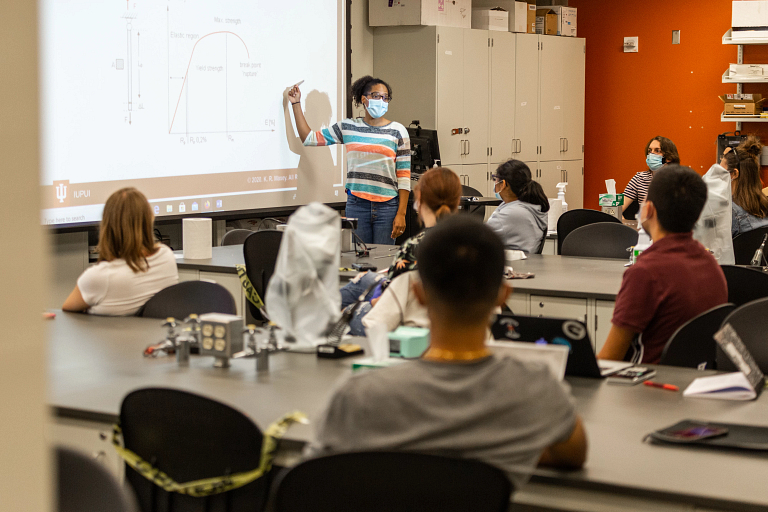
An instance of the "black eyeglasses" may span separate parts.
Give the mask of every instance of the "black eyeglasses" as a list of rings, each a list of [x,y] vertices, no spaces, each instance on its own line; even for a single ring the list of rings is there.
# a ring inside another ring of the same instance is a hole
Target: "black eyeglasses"
[[[377,100],[382,100],[386,103],[390,103],[391,99],[388,95],[383,95],[377,92],[373,92],[365,96],[372,99]]]

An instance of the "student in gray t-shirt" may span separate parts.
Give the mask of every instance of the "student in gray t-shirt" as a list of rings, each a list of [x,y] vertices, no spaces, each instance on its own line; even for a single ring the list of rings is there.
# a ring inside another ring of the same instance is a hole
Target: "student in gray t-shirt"
[[[447,219],[430,230],[421,243],[418,251],[420,282],[415,285],[414,293],[427,308],[431,324],[430,347],[421,359],[393,367],[355,374],[337,387],[325,411],[316,423],[316,440],[305,450],[308,457],[346,451],[379,450],[415,451],[482,460],[506,470],[516,488],[526,482],[537,463],[574,467],[582,467],[586,454],[586,438],[566,385],[560,383],[542,366],[494,356],[484,344],[491,311],[504,302],[510,290],[503,282],[504,251],[501,242],[492,231],[469,216],[458,215]]]

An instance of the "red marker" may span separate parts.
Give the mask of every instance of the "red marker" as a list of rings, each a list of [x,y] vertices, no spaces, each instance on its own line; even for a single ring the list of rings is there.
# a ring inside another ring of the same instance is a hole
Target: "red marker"
[[[679,391],[679,387],[671,384],[664,384],[651,381],[646,381],[643,383],[647,386],[663,389],[671,391]]]

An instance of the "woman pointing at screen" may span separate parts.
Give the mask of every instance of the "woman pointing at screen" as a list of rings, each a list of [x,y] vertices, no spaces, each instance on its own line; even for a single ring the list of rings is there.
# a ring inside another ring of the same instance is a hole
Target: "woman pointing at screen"
[[[305,146],[326,146],[336,144],[345,144],[347,149],[346,206],[346,216],[358,219],[357,235],[366,243],[390,244],[405,231],[405,216],[410,188],[410,143],[407,129],[399,123],[384,118],[393,93],[386,82],[368,75],[355,81],[352,87],[352,93],[356,106],[364,105],[366,115],[362,118],[347,119],[315,132],[308,126],[300,105],[301,95],[298,85],[291,88],[288,93],[300,138]]]

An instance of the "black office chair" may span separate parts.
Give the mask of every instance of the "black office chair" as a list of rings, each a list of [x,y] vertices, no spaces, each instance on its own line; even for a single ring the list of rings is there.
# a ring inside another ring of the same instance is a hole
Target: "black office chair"
[[[462,197],[483,197],[483,194],[476,189],[472,187],[466,185],[462,185]],[[466,211],[467,213],[474,214],[484,219],[485,217],[485,206],[481,205],[481,206],[468,205]]]
[[[136,500],[131,491],[119,483],[115,477],[99,462],[91,457],[70,449],[60,447],[56,449],[57,491],[58,512],[137,512]]]
[[[716,369],[716,343],[713,336],[719,329],[724,319],[735,309],[735,305],[729,303],[720,305],[704,312],[685,323],[674,332],[665,346],[661,356],[660,364],[674,366],[701,369]]]
[[[183,319],[192,314],[217,313],[236,314],[236,304],[234,299],[227,289],[216,283],[204,281],[186,281],[163,289],[146,302],[136,315],[142,317],[163,319],[169,317],[173,317],[177,319]]]
[[[762,298],[743,305],[735,309],[723,320],[722,325],[730,324],[739,336],[756,363],[763,373],[768,374],[768,298]],[[724,371],[739,371],[718,345],[716,352],[717,369]]]
[[[247,229],[234,229],[229,231],[222,237],[221,242],[221,246],[242,245],[247,237],[255,232]]]
[[[562,245],[565,239],[571,232],[580,227],[590,224],[601,222],[606,222],[621,223],[621,221],[615,217],[600,211],[584,209],[574,209],[564,213],[559,217],[557,225],[557,233],[558,237],[557,246],[558,254],[562,254]]]
[[[735,304],[737,307],[760,298],[768,297],[768,274],[761,271],[750,268],[728,265],[720,265],[726,279],[728,288],[728,302]]]
[[[120,412],[120,423],[125,448],[135,453],[154,468],[164,472],[176,482],[183,483],[241,473],[258,468],[260,463],[263,435],[257,426],[245,415],[222,403],[184,391],[158,388],[147,388],[133,391],[124,398]],[[271,473],[241,487],[225,492],[204,497],[195,497],[184,494],[167,492],[126,464],[126,479],[135,492],[141,512],[198,512],[203,510],[226,512],[254,512],[263,510],[268,495]]]
[[[768,226],[759,228],[737,235],[733,240],[733,246],[736,265],[749,265],[756,251],[760,246],[765,235],[768,231]]]
[[[247,275],[262,301],[264,301],[268,284],[274,271],[283,233],[282,231],[272,230],[262,230],[256,232],[247,238],[243,245],[243,252]],[[248,301],[249,311],[256,320],[266,320],[261,311]]]
[[[286,473],[279,482],[274,503],[276,512],[323,512],[327,511],[342,512],[407,512],[440,511],[506,512],[510,504],[512,485],[503,471],[480,461],[414,453],[390,452],[359,452],[327,456],[303,462]]]
[[[603,258],[624,259],[629,259],[628,248],[637,244],[638,238],[638,232],[634,229],[621,223],[609,222],[598,222],[580,227],[570,232],[562,243],[560,254],[564,256],[573,256]]]

